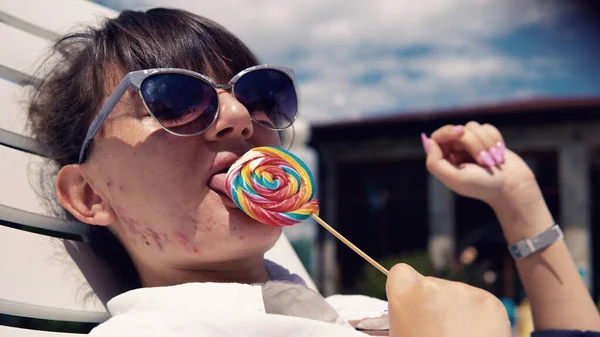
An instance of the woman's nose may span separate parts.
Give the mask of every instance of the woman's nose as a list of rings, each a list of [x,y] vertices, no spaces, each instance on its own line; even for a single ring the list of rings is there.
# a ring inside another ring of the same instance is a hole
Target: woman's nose
[[[207,141],[217,141],[230,138],[241,138],[245,140],[251,137],[253,133],[253,126],[248,109],[236,99],[227,91],[219,91],[219,111],[217,119],[215,122],[204,134]]]

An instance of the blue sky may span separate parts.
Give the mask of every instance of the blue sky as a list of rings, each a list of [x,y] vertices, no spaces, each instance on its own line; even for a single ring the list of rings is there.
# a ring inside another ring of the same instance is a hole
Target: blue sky
[[[545,76],[531,84],[535,88],[543,95],[559,95],[563,96],[578,95],[600,95],[600,50],[597,46],[600,41],[594,36],[594,32],[588,24],[586,18],[577,13],[563,16],[558,24],[550,26],[536,25],[524,27],[504,36],[499,37],[490,41],[491,46],[516,58],[527,58],[545,54],[555,60],[561,71],[555,71],[550,76]],[[508,82],[507,85],[527,85],[527,83],[522,83]]]
[[[552,1],[442,0],[405,1],[395,0],[355,1],[343,0],[310,0],[296,1],[262,0],[247,1],[243,0],[214,1],[200,0],[103,0],[96,1],[117,9],[144,9],[156,6],[180,7],[212,19],[233,31],[265,62],[289,65],[297,71],[302,117],[314,123],[353,119],[409,111],[434,109],[551,96],[600,96],[600,47],[600,39],[594,37],[588,24],[580,14],[563,5],[547,6]]]

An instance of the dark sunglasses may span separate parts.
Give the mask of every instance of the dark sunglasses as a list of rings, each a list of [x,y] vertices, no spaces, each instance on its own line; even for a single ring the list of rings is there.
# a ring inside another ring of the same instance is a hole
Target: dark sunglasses
[[[232,95],[247,108],[252,120],[265,127],[274,130],[282,130],[292,125],[297,117],[297,96],[294,84],[294,73],[291,68],[265,65],[258,65],[246,69],[237,74],[226,84],[217,84],[209,77],[189,70],[172,68],[160,68],[129,72],[111,94],[89,127],[79,155],[79,163],[83,163],[87,158],[88,148],[102,124],[129,88],[136,90],[149,113],[165,131],[178,136],[196,136],[206,131],[216,121],[219,110],[219,101],[217,89],[231,90]]]

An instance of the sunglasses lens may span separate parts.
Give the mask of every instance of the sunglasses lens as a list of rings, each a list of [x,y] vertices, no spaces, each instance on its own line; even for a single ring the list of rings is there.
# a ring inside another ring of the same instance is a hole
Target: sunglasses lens
[[[270,69],[258,69],[250,72],[241,76],[235,85],[234,90],[236,99],[246,107],[255,121],[268,128],[283,129],[292,125],[295,120],[297,113],[297,96],[293,81],[287,74],[278,70]]]
[[[171,73],[152,75],[141,84],[140,92],[148,108],[159,122],[167,129],[179,134],[190,135],[205,131],[214,121],[218,108],[218,97],[214,88],[204,81],[198,78],[183,74]]]

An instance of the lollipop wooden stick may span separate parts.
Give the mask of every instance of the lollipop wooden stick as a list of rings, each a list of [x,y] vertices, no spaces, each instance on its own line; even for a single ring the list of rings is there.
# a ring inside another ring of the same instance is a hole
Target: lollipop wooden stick
[[[361,250],[343,236],[319,217],[314,214],[309,215],[323,227],[338,239],[350,248],[360,256],[380,271],[387,276],[389,271],[381,265]]]

